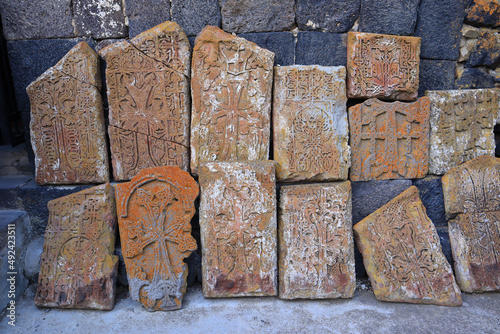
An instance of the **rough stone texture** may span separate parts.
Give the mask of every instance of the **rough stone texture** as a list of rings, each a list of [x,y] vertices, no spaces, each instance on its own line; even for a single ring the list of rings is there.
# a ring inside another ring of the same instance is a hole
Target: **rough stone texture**
[[[181,27],[174,22],[166,22],[137,36],[131,40],[119,42],[103,49],[100,53],[107,61],[106,78],[108,90],[109,112],[109,132],[114,176],[115,180],[129,180],[143,168],[170,165],[180,166],[184,170],[189,170],[189,126],[190,98],[189,94],[190,50],[189,42]]]
[[[125,18],[122,0],[102,0],[98,1],[92,0],[72,0],[73,24],[75,28],[75,34],[78,36],[90,36],[97,39],[112,38],[126,37],[127,33],[127,27],[125,23]]]
[[[141,0],[124,0],[129,29],[129,37],[133,37],[166,21],[170,20],[170,12],[171,0],[149,0],[145,1]]]
[[[274,53],[259,47],[253,43],[227,33],[216,27],[206,26],[197,38],[193,52],[191,89],[192,99],[191,132],[191,172],[197,175],[200,164],[208,161],[265,160],[269,158],[270,119]]]
[[[447,226],[447,222],[445,213],[444,204],[443,191],[441,183],[441,178],[436,176],[427,176],[426,178],[418,179],[413,181],[413,185],[417,187],[419,191],[420,197],[424,206],[425,206],[427,215],[431,220],[435,226]]]
[[[483,26],[496,27],[500,26],[500,0],[473,0],[469,6],[466,10],[465,22],[469,23],[473,25]]]
[[[49,69],[26,88],[30,98],[31,106],[31,120],[30,124],[31,144],[35,154],[36,180],[38,184],[102,183],[109,180],[108,155],[105,134],[104,114],[100,92],[101,82],[99,60],[97,55],[84,41],[74,47],[53,67]]]
[[[494,125],[500,118],[500,90],[490,89],[476,90],[428,91],[426,94],[430,100],[430,137],[429,160],[429,173],[438,175],[442,175],[450,169],[481,155],[494,155],[495,145],[493,130]]]
[[[353,296],[356,285],[351,215],[351,190],[350,181],[345,182],[286,186],[281,187],[280,198],[280,211],[278,217],[280,250],[279,255],[279,278],[280,285],[279,297],[285,299],[306,298],[310,299],[329,298],[349,298]]]
[[[445,255],[446,259],[450,265],[452,265],[454,261],[453,260],[452,252],[448,230],[448,226],[438,226],[440,227],[436,227],[436,231],[437,231],[442,249],[443,254]]]
[[[361,0],[361,8],[359,18],[359,31],[373,33],[395,35],[412,35],[416,26],[420,0]]]
[[[442,253],[438,235],[432,223],[425,213],[425,208],[419,198],[417,188],[412,186],[372,214],[354,226],[354,234],[370,279],[373,290],[377,299],[386,301],[431,304],[451,306],[460,306],[462,302],[461,293],[455,281],[451,267]]]
[[[493,75],[482,68],[463,68],[457,67],[457,75],[455,84],[455,88],[463,90],[468,89],[475,89],[494,88],[496,87],[495,83],[497,79]]]
[[[270,161],[260,162],[215,162],[203,164],[200,169],[201,202],[200,207],[200,219],[202,251],[203,295],[209,297],[273,296],[277,294],[277,234],[275,173],[274,162]]]
[[[131,299],[139,301],[148,311],[159,311],[175,310],[182,308],[182,300],[186,290],[188,270],[187,266],[183,259],[188,257],[197,247],[196,241],[191,235],[191,228],[190,221],[195,213],[194,201],[198,195],[198,184],[187,172],[183,171],[176,166],[164,166],[144,169],[129,182],[116,185],[117,197],[117,207],[121,244],[128,276],[128,280]]]
[[[349,98],[362,98],[377,97],[394,100],[412,101],[416,99],[419,84],[420,38],[363,33],[349,32],[347,44],[347,85]]]
[[[350,181],[361,181],[406,178],[420,178],[426,176],[428,169],[429,123],[429,98],[423,97],[412,103],[392,102],[384,102],[377,99],[370,99],[362,103],[349,108],[349,119],[351,142],[351,166]]]
[[[416,29],[414,35],[422,38],[421,51],[420,57],[428,59],[457,60],[459,55],[459,46],[461,35],[461,28],[465,15],[465,8],[469,0],[442,0],[438,1],[432,0],[421,0],[419,10]]]
[[[500,159],[489,156],[480,156],[447,172],[442,179],[446,213],[449,218],[449,232],[455,266],[457,281],[462,291],[469,292],[496,291],[500,290],[500,163]]]
[[[352,27],[359,14],[361,0],[343,0],[339,1],[323,0],[297,0],[297,24],[300,30],[317,30],[336,33],[349,31]]]
[[[207,25],[221,27],[221,16],[219,4],[219,0],[172,0],[171,6],[172,20],[178,23],[184,30],[187,36],[194,36],[200,33],[203,28]]]
[[[470,54],[465,64],[466,67],[470,67],[485,66],[491,68],[497,68],[500,64],[500,33],[496,33],[488,31],[482,31],[478,37],[476,44],[474,48]]]
[[[73,31],[71,9],[72,0],[46,0],[42,1],[24,0],[0,0],[0,14],[2,18],[3,31],[6,40],[34,39],[53,38],[65,38],[73,36]]]
[[[288,30],[292,28],[295,22],[295,0],[220,0],[220,4],[222,20],[222,30],[233,33],[279,31]]]
[[[419,74],[419,82],[418,95],[421,96],[425,95],[425,91],[430,90],[449,90],[454,89],[455,81],[455,73],[456,61],[420,59]]]
[[[268,32],[266,33],[248,33],[240,34],[239,37],[247,39],[249,41],[253,42],[262,48],[266,49],[275,53],[274,65],[287,66],[294,64],[295,52],[295,38],[293,34],[289,32]]]
[[[347,58],[346,54],[347,50],[347,35],[345,34],[314,32],[298,32],[296,48],[296,64],[307,65],[336,66],[347,66]]]
[[[116,213],[113,187],[108,183],[48,202],[50,217],[45,233],[45,239],[41,262],[37,291],[35,297],[35,304],[40,307],[79,308],[110,310],[114,307],[118,257],[114,255],[116,228]]]
[[[38,275],[40,271],[41,259],[41,255],[43,251],[44,240],[42,236],[29,241],[27,245],[24,258],[24,276],[32,282],[38,282]]]
[[[350,163],[349,132],[347,120],[345,86],[345,67],[296,66],[275,67],[274,72],[273,112],[274,142],[274,159],[277,163],[276,167],[277,177],[279,181],[317,180],[347,180]]]

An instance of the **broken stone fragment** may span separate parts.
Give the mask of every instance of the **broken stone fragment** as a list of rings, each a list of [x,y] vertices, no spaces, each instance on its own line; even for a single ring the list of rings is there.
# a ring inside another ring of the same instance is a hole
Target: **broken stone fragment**
[[[109,135],[114,177],[117,180],[129,180],[144,168],[171,165],[179,166],[182,170],[189,171],[189,128],[190,106],[189,76],[190,72],[190,47],[189,42],[181,27],[174,22],[167,21],[127,41],[115,43],[101,50],[100,55],[104,57],[107,63],[106,74],[107,90],[109,105]]]
[[[190,222],[195,213],[194,201],[198,195],[198,184],[187,172],[183,171],[177,166],[163,166],[144,169],[129,182],[116,185],[118,221],[123,255],[127,272],[131,298],[139,302],[149,311],[163,311],[180,309],[187,285],[188,266],[184,261],[197,247],[196,241],[191,235],[191,226]]]
[[[100,93],[101,83],[98,56],[85,42],[81,42],[71,49],[56,65],[49,69],[27,87],[27,92],[30,98],[31,108],[31,117],[30,128],[31,142],[35,156],[36,180],[38,184],[64,184],[87,183],[101,183],[109,181],[108,155],[105,137],[105,130],[102,100]]]
[[[114,255],[116,230],[116,217],[114,191],[110,183],[98,186],[53,200],[48,203],[50,215],[46,230],[37,289],[35,297],[35,305],[42,307],[79,308],[110,310],[114,308],[115,294],[115,286],[118,264],[118,257]]]

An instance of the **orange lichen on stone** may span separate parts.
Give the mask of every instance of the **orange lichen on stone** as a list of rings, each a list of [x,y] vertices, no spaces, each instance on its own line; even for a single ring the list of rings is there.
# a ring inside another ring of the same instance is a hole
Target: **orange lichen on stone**
[[[363,256],[363,261],[377,299],[386,301],[431,304],[450,306],[460,306],[462,302],[460,290],[456,284],[452,269],[442,252],[440,242],[435,227],[426,214],[425,208],[420,200],[417,188],[412,186],[389,202],[354,226],[354,233],[358,247]]]
[[[118,258],[114,253],[115,248],[116,220],[115,202],[113,187],[108,183],[73,194],[53,200],[48,203],[49,215],[49,221],[46,229],[37,290],[35,297],[35,305],[43,307],[78,308],[109,310],[113,309],[115,298],[115,286],[118,264]]]
[[[131,298],[140,302],[148,311],[169,310],[174,310],[182,308],[182,301],[187,285],[188,268],[184,261],[197,247],[196,241],[191,235],[191,227],[190,222],[195,213],[194,201],[198,195],[198,184],[188,173],[183,171],[178,166],[164,166],[144,169],[129,182],[116,185],[118,218],[121,244],[127,273]]]
[[[466,22],[482,25],[494,27],[500,26],[500,0],[473,0],[473,2],[466,11]]]

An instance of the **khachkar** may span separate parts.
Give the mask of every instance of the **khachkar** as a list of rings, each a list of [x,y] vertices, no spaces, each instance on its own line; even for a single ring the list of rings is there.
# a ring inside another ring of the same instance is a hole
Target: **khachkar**
[[[190,47],[188,39],[179,25],[173,22],[165,22],[137,36],[129,41],[122,41],[104,48],[100,53],[107,61],[106,78],[108,88],[109,114],[109,136],[114,176],[115,180],[129,180],[143,168],[171,165],[176,165],[184,170],[189,171],[189,132],[190,98],[189,85],[190,63]]]
[[[101,93],[101,82],[98,55],[83,41],[74,47],[53,67],[49,69],[27,87],[27,92],[30,98],[31,108],[31,119],[30,126],[31,142],[35,155],[36,183],[43,184],[103,183],[109,181],[108,155],[105,134],[105,127]]]
[[[351,144],[351,181],[360,181],[404,178],[408,179],[424,177],[428,170],[429,124],[429,98],[423,97],[412,103],[392,102],[384,102],[377,99],[370,99],[362,103],[349,108],[349,113]]]
[[[478,89],[472,90],[429,91],[425,92],[430,101],[430,139],[429,162],[429,172],[433,174],[442,175],[452,168],[481,155],[494,155],[495,149],[495,142],[493,130],[496,123],[500,121],[500,89]]]
[[[118,258],[114,253],[115,248],[116,220],[115,203],[113,187],[108,183],[73,194],[53,200],[48,203],[49,218],[46,230],[43,251],[41,255],[39,279],[35,299],[35,305],[43,307],[80,308],[110,310],[114,308],[115,294],[115,286],[118,264]]]
[[[254,43],[227,33],[216,27],[206,26],[197,37],[193,51],[191,88],[192,93],[191,148],[191,172],[197,175],[200,164],[208,161],[267,160],[269,156],[271,99],[274,53],[259,47]]]
[[[374,293],[377,299],[387,301],[431,304],[451,306],[460,306],[462,302],[460,290],[456,284],[452,269],[442,252],[439,238],[433,224],[426,214],[425,208],[420,200],[417,188],[412,186],[389,202],[354,226],[354,233],[358,247],[363,256],[363,261],[371,282]]]
[[[200,219],[202,250],[203,293],[205,297],[271,296],[277,294],[277,238],[275,172],[274,162],[270,161],[260,162],[215,162],[202,164],[200,168],[200,182],[201,190]]]
[[[273,104],[274,150],[274,158],[277,163],[276,169],[278,180],[286,181],[309,180],[347,180],[350,163],[349,134],[346,109],[345,76],[345,67],[297,66],[275,67],[274,72],[274,100]]]
[[[280,197],[280,208],[278,217],[280,254],[279,259],[279,296],[284,299],[307,298],[313,299],[320,298],[349,298],[353,296],[356,285],[355,277],[354,254],[351,214],[351,186],[349,180],[345,182],[301,185],[292,185],[282,186]]]
[[[420,49],[421,39],[417,37],[399,36],[353,32],[349,32],[347,43],[347,92],[348,98],[366,98],[375,97],[394,100],[412,101],[417,98],[419,82]]]
[[[174,310],[182,308],[182,300],[186,290],[188,269],[186,264],[183,260],[191,254],[197,247],[196,241],[191,235],[191,226],[190,222],[195,213],[194,201],[198,195],[198,184],[188,173],[183,171],[178,166],[167,166],[144,169],[129,182],[116,185],[118,217],[120,236],[131,296],[133,300],[138,300],[148,311],[169,310]]]
[[[500,159],[489,156],[481,156],[448,171],[442,178],[446,214],[449,218],[449,233],[453,256],[455,263],[455,271],[458,283],[464,292],[475,292],[500,290]]]

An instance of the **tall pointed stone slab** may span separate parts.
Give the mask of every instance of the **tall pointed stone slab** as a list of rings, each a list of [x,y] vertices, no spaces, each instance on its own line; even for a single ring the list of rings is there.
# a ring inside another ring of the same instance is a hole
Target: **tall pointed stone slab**
[[[272,296],[277,294],[277,238],[275,172],[274,162],[269,161],[261,162],[215,162],[203,164],[200,169],[201,202],[200,207],[200,220],[202,252],[203,294],[208,297]]]
[[[79,308],[110,310],[114,308],[115,294],[115,287],[118,265],[118,257],[114,255],[116,230],[116,217],[114,191],[112,186],[108,183],[53,200],[48,203],[49,219],[46,230],[38,283],[35,299],[35,305],[42,307]]]
[[[448,171],[442,178],[446,214],[449,218],[449,232],[457,281],[461,289],[466,292],[500,291],[500,159],[489,156],[481,156]]]
[[[274,94],[273,109],[274,145],[274,159],[277,163],[276,169],[278,180],[285,181],[310,180],[346,180],[348,176],[348,170],[350,165],[349,130],[347,121],[345,83],[345,67],[300,66],[274,67]]]
[[[30,128],[31,142],[35,155],[36,180],[38,184],[102,183],[109,181],[108,153],[106,141],[102,98],[100,94],[101,84],[98,56],[84,41],[74,47],[53,67],[49,69],[27,87],[27,92],[30,98],[31,108],[31,117]]]
[[[189,135],[190,99],[189,86],[190,64],[190,47],[188,39],[180,26],[176,23],[167,21],[137,36],[129,41],[123,41],[110,45],[99,52],[107,61],[106,77],[109,106],[109,136],[114,176],[115,180],[129,180],[143,168],[171,165],[175,165],[186,171],[189,171]]]
[[[419,81],[420,46],[421,42],[420,37],[399,36],[356,32],[348,32],[347,45],[347,98],[369,98],[373,97],[394,100],[413,101],[417,98]]]
[[[197,247],[195,239],[191,235],[191,226],[190,222],[195,213],[194,201],[198,195],[198,184],[188,173],[183,171],[177,166],[145,168],[129,182],[116,185],[118,217],[121,245],[128,277],[131,298],[138,301],[149,311],[163,311],[180,309],[187,285],[188,266],[184,261]]]
[[[426,95],[430,101],[430,138],[429,161],[429,172],[433,174],[442,175],[452,168],[481,155],[489,155],[494,156],[495,144],[493,129],[496,123],[500,121],[500,89],[478,89],[472,90],[427,91]]]
[[[416,187],[412,186],[389,202],[354,226],[354,233],[358,247],[363,256],[363,261],[371,282],[374,293],[377,299],[385,301],[431,304],[450,306],[460,306],[462,302],[460,290],[456,284],[452,269],[442,252],[438,235],[431,221],[427,216]]]
[[[208,161],[265,160],[269,158],[271,96],[272,88],[274,53],[246,40],[227,33],[216,27],[206,26],[197,37],[193,51],[191,91],[192,95],[191,144],[191,172],[197,175],[200,164]]]
[[[362,103],[349,108],[349,115],[351,142],[351,181],[362,181],[407,178],[408,179],[424,177],[428,170],[429,122],[429,100],[424,97],[412,103],[394,102],[384,102],[377,99],[370,99]]]
[[[356,285],[353,241],[351,215],[351,186],[349,181],[337,183],[331,183],[282,186],[280,196],[279,212],[278,216],[280,253],[279,258],[279,297],[285,299],[307,298],[311,299],[328,298],[349,298],[353,296]]]

